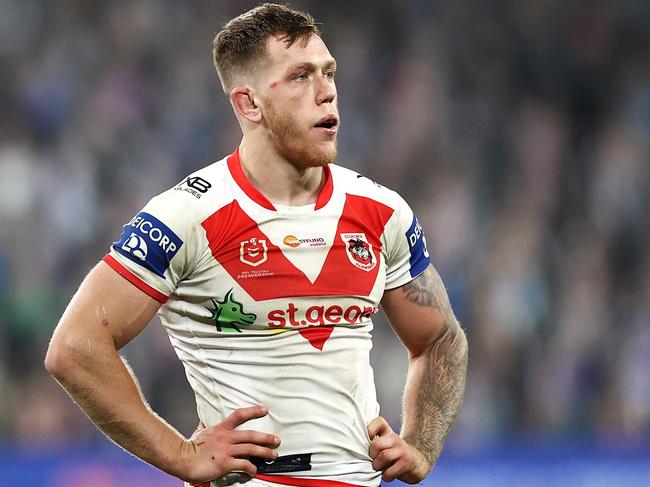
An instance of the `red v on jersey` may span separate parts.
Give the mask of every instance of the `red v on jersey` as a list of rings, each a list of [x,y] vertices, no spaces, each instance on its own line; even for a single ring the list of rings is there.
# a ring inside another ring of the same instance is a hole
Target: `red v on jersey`
[[[236,282],[256,301],[299,296],[368,296],[374,286],[379,269],[377,262],[369,269],[355,265],[350,257],[346,242],[338,236],[364,234],[371,247],[370,259],[380,259],[381,247],[380,237],[387,222],[393,213],[393,209],[381,203],[362,196],[347,194],[336,232],[336,237],[317,279],[312,284],[302,271],[293,265],[260,229],[257,223],[243,211],[237,201],[233,201],[210,216],[202,223],[213,255]]]
[[[327,340],[330,336],[333,331],[334,326],[330,325],[326,325],[322,326],[312,326],[298,329],[298,332],[305,338],[309,341],[312,346],[322,351],[324,345]]]

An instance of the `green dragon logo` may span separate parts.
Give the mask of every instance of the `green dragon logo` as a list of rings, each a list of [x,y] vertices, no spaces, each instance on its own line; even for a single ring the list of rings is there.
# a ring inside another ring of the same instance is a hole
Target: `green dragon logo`
[[[211,298],[211,302],[214,308],[206,307],[207,310],[211,312],[210,320],[214,321],[219,332],[237,332],[242,333],[237,324],[246,326],[251,325],[255,322],[257,316],[252,313],[245,313],[243,310],[243,305],[235,300],[233,296],[233,289],[230,289],[226,294],[223,301],[218,301]],[[232,327],[233,331],[227,329]]]

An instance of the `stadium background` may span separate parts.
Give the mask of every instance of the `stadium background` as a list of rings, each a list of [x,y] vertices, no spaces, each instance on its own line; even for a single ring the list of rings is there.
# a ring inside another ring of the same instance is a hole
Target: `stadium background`
[[[338,84],[342,124],[339,162],[401,192],[410,201],[427,233],[430,253],[446,284],[470,341],[470,364],[465,405],[437,470],[425,482],[432,485],[650,485],[650,320],[649,193],[650,189],[650,5],[646,0],[374,1],[292,1],[312,12],[323,25],[323,37],[339,63]],[[151,196],[173,185],[184,175],[233,151],[240,133],[211,64],[211,38],[222,24],[254,4],[246,1],[156,1],[0,0],[0,481],[1,485],[43,485],[59,487],[175,486],[180,483],[132,459],[104,439],[45,372],[41,363],[54,325],[86,271],[100,259],[126,223]],[[162,328],[156,321],[125,350],[154,409],[187,435],[197,423],[192,394]],[[373,357],[383,415],[397,428],[406,355],[383,319],[377,319]]]

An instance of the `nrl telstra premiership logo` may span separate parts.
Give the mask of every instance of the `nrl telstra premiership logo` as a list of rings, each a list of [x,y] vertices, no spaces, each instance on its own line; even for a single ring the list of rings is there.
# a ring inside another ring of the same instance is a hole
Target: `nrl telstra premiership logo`
[[[210,320],[215,322],[218,332],[241,332],[237,325],[249,326],[255,322],[257,316],[252,313],[245,313],[243,309],[243,305],[234,299],[233,292],[231,288],[226,294],[222,302],[211,298],[212,307],[206,307],[207,310],[211,312]],[[230,328],[234,331],[226,330],[223,328]]]
[[[266,240],[255,238],[257,237],[253,237],[248,240],[240,242],[240,259],[242,262],[254,267],[258,266],[267,260],[267,247]]]

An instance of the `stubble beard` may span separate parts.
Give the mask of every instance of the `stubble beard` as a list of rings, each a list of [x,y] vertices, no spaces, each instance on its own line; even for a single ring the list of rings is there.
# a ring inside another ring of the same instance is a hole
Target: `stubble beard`
[[[266,116],[266,120],[271,136],[271,140],[278,154],[297,168],[318,167],[325,166],[336,161],[337,151],[337,139],[331,147],[324,150],[304,142],[308,135],[303,133],[299,130],[299,125],[291,113],[282,112],[273,105],[269,104]]]

